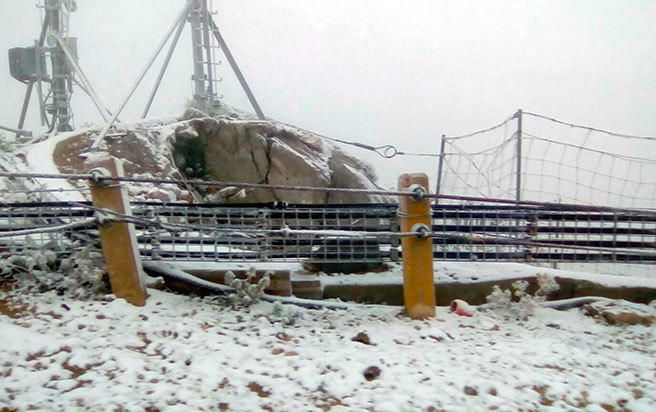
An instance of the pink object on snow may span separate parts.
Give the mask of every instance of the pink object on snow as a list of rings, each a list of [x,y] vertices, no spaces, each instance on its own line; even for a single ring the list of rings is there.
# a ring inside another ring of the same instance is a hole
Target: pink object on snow
[[[450,307],[450,311],[460,316],[464,316],[473,317],[473,309],[468,303],[460,299],[456,299],[451,302]]]

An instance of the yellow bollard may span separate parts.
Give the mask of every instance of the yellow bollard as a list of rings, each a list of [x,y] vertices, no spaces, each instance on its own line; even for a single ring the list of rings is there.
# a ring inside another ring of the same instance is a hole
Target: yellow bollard
[[[423,238],[411,236],[404,236],[401,241],[402,246],[404,279],[403,286],[405,311],[407,316],[413,319],[422,319],[434,317],[436,303],[433,273],[432,237]],[[400,196],[399,203],[399,216],[401,232],[412,232],[423,225],[430,230],[431,226],[431,212],[429,198],[417,199],[407,196]],[[412,190],[420,187],[427,195],[428,177],[423,173],[402,174],[398,181],[398,190],[403,191]]]
[[[112,291],[118,298],[123,298],[130,303],[137,306],[144,306],[147,295],[143,280],[144,274],[138,249],[134,227],[132,223],[109,221],[98,226],[102,250],[111,285]],[[126,189],[116,182],[110,182],[106,184],[102,182],[92,182],[90,186],[93,205],[98,208],[104,209],[126,215],[131,215],[128,197]],[[123,177],[123,166],[116,158],[105,156],[86,162],[86,165],[92,169],[92,173],[100,176]]]

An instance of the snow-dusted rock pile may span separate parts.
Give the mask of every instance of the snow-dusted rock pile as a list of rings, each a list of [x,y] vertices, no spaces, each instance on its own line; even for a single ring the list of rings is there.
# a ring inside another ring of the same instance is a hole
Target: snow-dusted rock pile
[[[124,160],[126,176],[175,178],[183,180],[192,179],[321,187],[340,187],[366,189],[378,189],[373,169],[319,136],[278,122],[254,120],[226,107],[220,113],[212,117],[198,111],[188,110],[182,118],[168,122],[153,122],[119,127],[108,135],[105,147],[110,154]],[[348,193],[328,193],[312,191],[252,190],[222,190],[186,185],[175,188],[168,186],[132,185],[131,196],[148,200],[183,201],[199,200],[203,201],[243,203],[282,201],[290,203],[361,203],[385,201],[380,196]],[[95,130],[63,137],[54,147],[53,160],[60,172],[87,172],[82,154],[89,149]]]

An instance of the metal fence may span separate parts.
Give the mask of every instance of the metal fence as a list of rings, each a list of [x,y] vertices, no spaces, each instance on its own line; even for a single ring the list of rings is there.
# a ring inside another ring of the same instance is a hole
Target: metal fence
[[[236,262],[298,262],[377,262],[398,260],[402,255],[399,227],[396,204],[324,205],[287,205],[281,204],[243,205],[134,203],[132,208],[140,252],[144,259],[179,261]],[[616,210],[607,212],[550,207],[482,205],[433,205],[432,210],[432,236],[434,258],[440,260],[465,261],[574,262],[641,263],[653,264],[656,260],[656,213],[649,211]],[[33,251],[51,251],[61,256],[98,241],[96,225],[99,216],[89,203],[7,204],[0,206],[0,258]],[[101,219],[113,218],[102,213]]]
[[[0,207],[0,259],[6,259],[15,255],[29,255],[35,252],[52,252],[59,256],[66,256],[78,249],[94,243],[98,239],[93,210],[69,203],[25,203],[5,204]]]
[[[457,195],[549,202],[560,202],[626,208],[655,207],[656,199],[656,137],[627,135],[570,123],[539,114],[518,110],[515,114],[495,126],[464,135],[442,137],[436,181],[436,193],[446,193]]]

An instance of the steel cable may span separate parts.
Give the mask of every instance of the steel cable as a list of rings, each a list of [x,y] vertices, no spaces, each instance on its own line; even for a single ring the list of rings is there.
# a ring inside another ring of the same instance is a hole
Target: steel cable
[[[208,181],[197,179],[183,181],[174,179],[162,178],[109,177],[103,177],[98,180],[105,182],[147,183],[156,184],[169,184],[173,185],[188,184],[209,187],[218,187],[222,188],[229,187],[297,191],[312,191],[332,193],[347,193],[368,194],[384,196],[394,196],[415,197],[417,193],[410,191],[376,190],[368,189],[324,187],[255,183]],[[571,203],[569,204],[561,203],[482,197],[441,194],[423,194],[425,198],[463,201],[468,202],[505,204],[509,205],[524,206],[550,207],[559,210],[592,211],[607,212],[619,212],[656,214],[656,209],[622,208]],[[89,174],[58,174],[36,173],[6,172],[0,172],[0,177],[21,178],[87,180],[92,181],[97,178]]]

